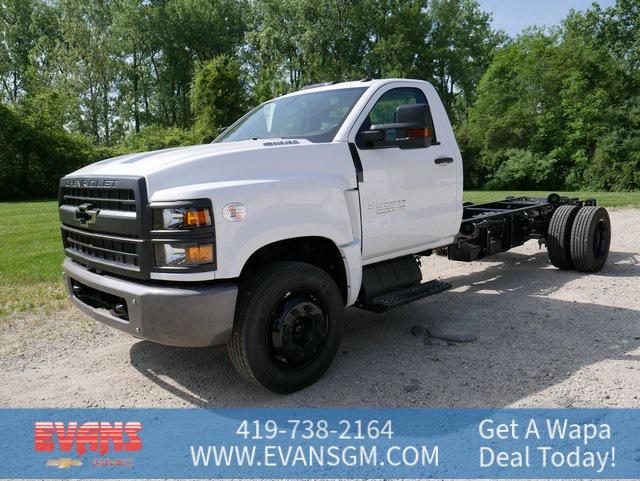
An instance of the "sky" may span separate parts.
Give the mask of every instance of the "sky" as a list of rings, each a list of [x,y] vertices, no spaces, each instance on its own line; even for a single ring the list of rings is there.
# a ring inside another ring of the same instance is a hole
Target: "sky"
[[[520,32],[529,25],[543,25],[550,26],[556,24],[568,14],[571,9],[582,10],[588,9],[591,5],[593,0],[479,0],[483,10],[493,13],[494,27],[503,30],[512,36]],[[605,7],[613,5],[616,0],[598,0],[600,6]]]

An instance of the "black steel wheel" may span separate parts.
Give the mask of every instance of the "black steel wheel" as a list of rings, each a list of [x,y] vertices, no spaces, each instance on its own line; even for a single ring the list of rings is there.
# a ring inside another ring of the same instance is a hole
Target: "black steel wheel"
[[[571,242],[572,228],[577,214],[580,209],[578,206],[570,205],[562,205],[555,210],[551,218],[547,232],[546,241],[549,258],[552,264],[556,267],[562,270],[568,270],[573,268],[573,263],[571,255]]]
[[[576,269],[582,272],[596,272],[602,269],[608,257],[611,238],[611,225],[609,216],[607,210],[602,207],[594,206],[588,206],[582,208],[576,217],[572,230],[571,243],[571,254],[573,263]]]
[[[285,369],[292,370],[301,368],[313,361],[319,354],[326,343],[329,326],[329,320],[326,308],[317,293],[310,289],[300,289],[286,293],[279,301],[270,315],[266,338],[267,348],[274,363]]]
[[[278,262],[265,266],[253,274],[240,288],[233,331],[228,344],[230,359],[239,373],[252,382],[277,393],[290,393],[308,386],[321,377],[333,361],[341,340],[344,311],[344,303],[338,287],[329,274],[314,266],[299,262]]]

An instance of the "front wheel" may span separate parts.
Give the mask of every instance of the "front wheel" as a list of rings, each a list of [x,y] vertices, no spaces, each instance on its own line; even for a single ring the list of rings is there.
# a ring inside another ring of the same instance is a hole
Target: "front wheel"
[[[297,262],[278,262],[265,266],[251,276],[240,289],[233,331],[228,344],[228,350],[232,363],[239,373],[252,382],[277,393],[291,393],[312,384],[323,375],[335,357],[342,335],[344,308],[342,296],[333,279],[324,271],[309,264]]]

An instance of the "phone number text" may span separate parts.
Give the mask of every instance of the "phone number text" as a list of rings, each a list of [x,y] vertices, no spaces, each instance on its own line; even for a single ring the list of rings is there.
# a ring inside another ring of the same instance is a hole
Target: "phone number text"
[[[321,419],[317,420],[303,419],[290,419],[285,422],[272,420],[242,420],[236,430],[236,434],[244,439],[257,440],[265,439],[270,440],[278,438],[313,440],[335,439],[344,440],[361,440],[392,439],[394,434],[391,420],[363,420],[359,419],[351,420],[345,419],[331,422]]]

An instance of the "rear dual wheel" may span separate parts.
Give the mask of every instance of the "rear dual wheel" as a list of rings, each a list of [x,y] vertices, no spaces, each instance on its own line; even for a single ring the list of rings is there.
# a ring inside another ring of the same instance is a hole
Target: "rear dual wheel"
[[[579,210],[579,206],[569,205],[562,205],[555,210],[553,214],[549,225],[546,239],[549,258],[552,264],[556,267],[562,270],[568,270],[574,267],[570,252],[572,229],[575,218]]]
[[[582,272],[595,272],[600,271],[607,259],[609,251],[611,235],[610,219],[607,210],[601,207],[593,206],[582,207],[569,205],[564,205],[557,208],[552,217],[549,225],[546,239],[549,257],[552,264],[562,270],[575,269]]]
[[[591,206],[581,208],[574,221],[572,230],[571,241],[571,258],[576,269],[582,272],[596,272],[601,270],[605,263],[608,257],[610,247],[611,235],[611,228],[610,219],[607,210],[601,207]]]

